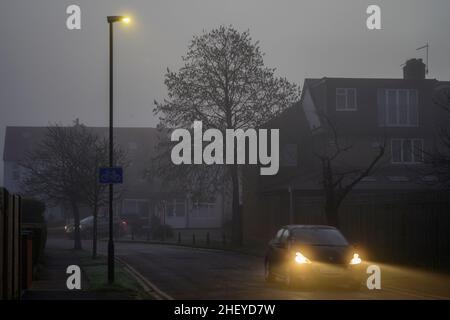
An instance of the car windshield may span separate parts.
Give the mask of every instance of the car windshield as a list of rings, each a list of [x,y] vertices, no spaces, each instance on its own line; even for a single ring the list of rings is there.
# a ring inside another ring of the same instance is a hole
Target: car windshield
[[[80,221],[80,223],[88,223],[92,221],[93,221],[93,216],[89,216],[85,218]]]
[[[335,229],[323,228],[312,228],[308,229],[304,228],[292,229],[292,240],[304,244],[322,246],[347,246],[348,244],[347,240],[344,237],[339,231]]]

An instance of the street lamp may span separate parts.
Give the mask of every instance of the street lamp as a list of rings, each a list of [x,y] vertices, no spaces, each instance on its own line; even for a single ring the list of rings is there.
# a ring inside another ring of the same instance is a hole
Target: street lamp
[[[107,21],[109,24],[109,94],[109,161],[109,166],[111,169],[114,165],[113,158],[113,151],[114,147],[113,138],[113,24],[116,22],[130,23],[130,18],[123,16],[107,16]],[[112,182],[109,185],[109,230],[108,253],[108,282],[113,283],[115,278],[114,263],[114,251],[113,228],[113,196],[114,188]]]

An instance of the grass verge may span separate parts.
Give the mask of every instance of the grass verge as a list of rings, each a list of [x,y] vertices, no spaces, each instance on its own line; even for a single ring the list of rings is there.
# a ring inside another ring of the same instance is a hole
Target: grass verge
[[[115,265],[115,281],[112,285],[107,283],[107,260],[105,256],[99,255],[96,259],[92,259],[90,253],[83,251],[84,252],[77,253],[80,259],[81,267],[87,279],[89,289],[105,299],[121,299],[134,300],[151,299],[134,277],[129,274],[121,265],[116,262]]]

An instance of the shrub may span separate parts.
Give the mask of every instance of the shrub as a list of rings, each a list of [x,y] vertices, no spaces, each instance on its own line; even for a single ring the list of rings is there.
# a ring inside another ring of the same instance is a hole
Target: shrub
[[[42,256],[45,248],[47,237],[47,228],[44,214],[45,212],[45,205],[43,202],[33,199],[27,199],[22,199],[21,208],[22,229],[27,230],[32,232],[33,256],[33,265],[36,265],[39,260]]]
[[[28,199],[24,198],[21,203],[22,209],[22,223],[45,223],[45,218],[44,214],[46,208],[44,203],[40,201],[33,199]]]
[[[151,230],[150,228],[152,239],[155,239],[172,238],[174,234],[171,226],[166,224],[162,224],[160,219],[156,216],[154,214],[151,218]]]

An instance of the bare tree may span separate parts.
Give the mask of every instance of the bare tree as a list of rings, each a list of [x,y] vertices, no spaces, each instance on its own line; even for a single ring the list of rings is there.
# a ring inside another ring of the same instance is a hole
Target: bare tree
[[[427,184],[438,187],[449,192],[450,188],[450,131],[448,127],[439,127],[437,130],[437,134],[436,145],[434,149],[430,151],[424,150],[417,150],[417,152],[421,152],[424,156],[424,163],[428,166],[420,173],[435,176],[437,177],[436,181],[428,181]],[[450,85],[441,85],[436,88],[433,93],[433,101],[435,105],[439,107],[450,115]]]
[[[95,260],[97,256],[97,241],[98,209],[102,206],[108,204],[108,199],[106,191],[108,186],[107,184],[100,184],[98,178],[98,168],[109,166],[109,141],[94,134],[95,133],[90,133],[93,137],[93,143],[85,150],[85,154],[80,165],[80,179],[84,180],[81,182],[83,202],[91,208],[93,215],[92,244],[92,256]],[[127,166],[126,155],[122,149],[115,145],[113,151],[115,163],[120,166],[125,167]],[[114,198],[119,199],[123,190],[115,188],[114,193]]]
[[[324,209],[328,225],[339,227],[339,218],[338,211],[341,204],[346,197],[361,180],[370,175],[376,170],[378,164],[384,155],[386,147],[385,138],[383,142],[378,144],[378,150],[371,161],[367,164],[363,166],[357,165],[350,165],[341,160],[354,147],[351,145],[342,143],[342,139],[338,134],[336,127],[332,121],[326,115],[321,115],[324,120],[331,133],[331,141],[327,141],[325,147],[322,146],[321,151],[315,153],[316,157],[321,161],[321,173],[322,179],[321,183],[323,187],[325,200]]]
[[[169,130],[175,128],[190,128],[195,120],[202,121],[204,129],[215,128],[221,130],[223,134],[226,129],[241,129],[256,128],[276,116],[299,98],[299,88],[294,84],[289,83],[285,78],[278,78],[274,75],[276,70],[265,66],[258,42],[253,42],[248,31],[240,33],[232,27],[221,26],[199,36],[194,36],[183,59],[184,65],[177,73],[167,70],[165,81],[168,91],[168,98],[161,103],[155,101],[155,113],[160,115],[161,125]],[[232,226],[233,241],[235,245],[242,245],[242,233],[241,216],[239,200],[239,175],[238,166],[235,161],[233,165],[229,165],[224,172],[231,180],[232,198]],[[206,180],[213,181],[215,174],[209,173]]]
[[[74,221],[74,248],[78,250],[82,248],[80,232],[80,217],[79,210],[81,205],[87,205],[92,207],[96,217],[98,207],[103,199],[104,186],[99,184],[97,171],[99,166],[107,163],[107,143],[83,125],[77,123],[71,127],[65,127],[54,125],[48,127],[45,137],[33,150],[29,152],[25,160],[20,164],[28,171],[21,183],[25,194],[35,196],[55,205],[62,204],[67,204],[71,207]]]
[[[148,177],[161,177],[161,183],[165,189],[175,192],[186,192],[191,195],[196,199],[209,198],[217,192],[221,191],[229,185],[229,170],[223,166],[214,166],[202,165],[188,166],[190,165],[182,166],[173,164],[171,160],[171,151],[173,147],[177,142],[171,142],[168,138],[170,131],[166,130],[160,130],[165,132],[160,135],[160,140],[157,146],[156,156],[151,159],[151,165],[147,172]]]

